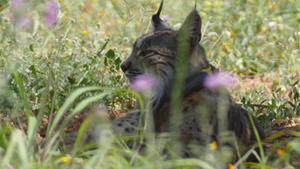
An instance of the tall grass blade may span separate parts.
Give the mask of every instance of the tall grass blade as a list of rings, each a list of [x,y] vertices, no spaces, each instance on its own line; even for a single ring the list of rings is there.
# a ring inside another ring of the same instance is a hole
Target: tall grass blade
[[[38,123],[36,118],[34,117],[29,117],[28,124],[27,134],[28,144],[29,147],[33,146],[33,141],[35,138],[37,131],[38,127],[37,125]]]
[[[3,168],[7,168],[13,160],[15,162],[17,156],[20,160],[20,162],[19,164],[20,168],[28,168],[28,166],[30,162],[29,160],[31,156],[31,154],[28,154],[27,146],[27,142],[25,138],[24,139],[24,135],[20,130],[16,130],[12,133],[9,146],[5,154],[1,165],[2,165]],[[16,153],[16,156],[13,155]]]
[[[49,130],[47,133],[47,136],[51,136],[53,134],[54,130],[57,126],[59,122],[63,116],[63,115],[74,102],[76,98],[77,98],[81,95],[87,92],[99,90],[103,90],[103,88],[99,87],[91,86],[93,87],[86,87],[78,89],[74,92],[67,98],[65,102],[62,106],[58,111]]]
[[[24,85],[24,82],[22,78],[18,72],[17,70],[13,70],[13,72],[12,73],[14,78],[16,82],[18,91],[21,98],[21,100],[23,104],[25,113],[28,118],[33,115],[31,109],[30,101],[26,93]]]

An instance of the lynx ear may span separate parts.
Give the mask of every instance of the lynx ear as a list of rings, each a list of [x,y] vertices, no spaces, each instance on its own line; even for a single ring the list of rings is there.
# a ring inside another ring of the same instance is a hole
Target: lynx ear
[[[200,16],[196,10],[195,8],[187,17],[184,22],[179,31],[179,32],[183,31],[186,32],[189,39],[191,43],[191,47],[193,48],[198,44],[201,39],[201,20]]]
[[[164,1],[162,0],[160,4],[160,6],[157,12],[157,13],[152,16],[152,22],[154,29],[154,31],[159,31],[163,30],[170,29],[164,22],[160,17],[160,14],[162,10]]]

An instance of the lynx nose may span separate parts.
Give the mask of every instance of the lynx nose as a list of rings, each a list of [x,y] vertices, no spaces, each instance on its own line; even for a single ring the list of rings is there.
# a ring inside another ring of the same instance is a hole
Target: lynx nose
[[[126,61],[122,63],[121,66],[122,71],[125,72],[130,68],[131,64],[131,62],[130,61]]]

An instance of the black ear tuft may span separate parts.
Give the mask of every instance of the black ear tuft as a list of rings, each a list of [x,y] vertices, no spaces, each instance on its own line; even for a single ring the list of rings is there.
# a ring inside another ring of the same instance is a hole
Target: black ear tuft
[[[162,0],[160,4],[160,6],[157,12],[157,13],[152,16],[152,22],[154,29],[154,31],[159,31],[169,29],[168,27],[160,17],[160,14],[162,10],[163,6],[164,0]]]
[[[197,45],[201,39],[201,25],[202,23],[201,18],[199,14],[195,8],[187,17],[184,22],[180,30],[185,31],[187,31],[189,38],[191,42],[192,47],[196,47],[194,46]]]

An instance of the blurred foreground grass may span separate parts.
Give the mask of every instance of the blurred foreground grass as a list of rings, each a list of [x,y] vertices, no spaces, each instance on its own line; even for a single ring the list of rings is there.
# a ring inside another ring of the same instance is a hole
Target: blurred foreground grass
[[[55,120],[55,115],[66,112],[72,112],[77,113],[84,108],[84,104],[79,104],[83,99],[98,96],[108,107],[110,111],[118,109],[126,113],[133,103],[133,95],[121,90],[116,90],[126,88],[127,83],[119,68],[121,61],[128,56],[135,39],[151,29],[150,18],[157,9],[159,2],[152,0],[115,0],[107,1],[85,0],[62,0],[58,1],[24,0],[0,1],[0,128],[0,160],[3,168],[62,168],[69,167],[82,168],[175,168],[172,166],[201,165],[207,162],[195,159],[187,160],[179,159],[174,163],[160,159],[159,155],[150,153],[150,157],[140,157],[125,147],[112,145],[114,138],[109,136],[106,142],[101,143],[100,149],[91,151],[80,151],[72,156],[64,155],[57,146],[55,140],[58,136],[54,134],[53,138],[48,138],[43,145],[36,144],[36,133],[40,125],[47,125],[42,127],[46,135]],[[253,114],[257,116],[266,128],[270,128],[271,120],[299,116],[300,110],[299,82],[300,78],[300,3],[296,0],[280,0],[276,1],[266,0],[243,0],[211,1],[198,1],[197,6],[202,18],[202,43],[206,50],[210,61],[221,69],[238,74],[241,78],[241,85],[232,91],[235,97],[243,103]],[[164,19],[174,28],[178,28],[186,15],[194,7],[194,2],[166,0],[163,12]],[[274,167],[280,163],[287,164],[293,151],[299,152],[299,133],[297,133],[298,139],[287,143],[283,150],[285,155],[270,160]],[[49,23],[48,16],[55,12],[55,7],[49,7],[49,2],[58,3],[59,7],[56,12],[58,16],[53,23]],[[76,93],[70,94],[78,88],[84,89]],[[93,88],[80,88],[87,86],[102,86]],[[209,164],[212,159],[206,159]],[[75,105],[72,110],[71,102]],[[130,156],[129,160],[123,156]],[[114,94],[104,93],[110,91]],[[153,165],[153,160],[158,161]]]

